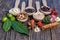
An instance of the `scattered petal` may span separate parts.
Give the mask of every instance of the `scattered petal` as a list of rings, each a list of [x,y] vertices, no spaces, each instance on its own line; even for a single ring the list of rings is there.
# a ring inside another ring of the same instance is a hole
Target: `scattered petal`
[[[57,17],[55,15],[51,15],[53,16],[51,17],[55,19]]]
[[[33,30],[36,32],[40,32],[40,28],[38,27],[37,27]]]
[[[60,18],[58,17],[54,19],[56,20],[54,21],[59,22],[60,20]]]
[[[51,17],[50,22],[54,22],[55,21],[53,17],[52,19]]]

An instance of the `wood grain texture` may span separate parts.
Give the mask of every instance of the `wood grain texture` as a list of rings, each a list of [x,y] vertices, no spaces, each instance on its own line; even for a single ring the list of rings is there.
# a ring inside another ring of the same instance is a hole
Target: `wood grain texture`
[[[60,34],[59,36],[60,32],[60,25],[55,28],[51,29],[52,40],[60,40]],[[55,11],[58,11],[59,15],[60,18],[60,6],[59,8],[60,4],[60,2],[59,4],[60,0],[56,1],[58,0],[53,0],[53,4],[54,6],[57,10]],[[52,4],[51,5],[52,7]]]
[[[4,32],[2,28],[2,24],[1,19],[4,15],[5,17],[7,12],[8,13],[7,11],[12,8],[14,7],[15,0],[0,0],[0,40],[60,40],[60,24],[57,28],[49,29],[48,29],[44,31],[38,32],[40,33],[35,33],[34,31],[30,31],[29,36],[29,37],[16,32],[13,30],[8,31],[10,32]],[[54,8],[54,6],[57,10],[59,14],[59,18],[60,16],[60,0],[56,1],[58,0],[47,0],[48,6],[51,6],[49,7]],[[42,0],[33,0],[33,7],[36,9],[35,1],[40,1],[41,3],[40,2],[41,6],[44,4],[42,4]],[[26,2],[26,6],[28,6],[28,0],[22,0],[21,0],[19,6],[20,10],[21,8],[21,3],[24,1]]]
[[[48,29],[44,31],[41,31],[41,32],[37,33],[33,31],[30,32],[30,36],[29,36],[30,37],[30,40],[51,40],[50,29]],[[48,30],[48,31],[47,31]]]

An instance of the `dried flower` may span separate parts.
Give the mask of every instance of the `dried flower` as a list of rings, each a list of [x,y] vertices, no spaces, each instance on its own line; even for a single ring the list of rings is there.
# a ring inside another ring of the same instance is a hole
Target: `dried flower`
[[[56,22],[59,22],[60,20],[59,16],[58,18],[57,16],[55,19]]]
[[[36,32],[40,32],[40,28],[38,26],[33,30]]]

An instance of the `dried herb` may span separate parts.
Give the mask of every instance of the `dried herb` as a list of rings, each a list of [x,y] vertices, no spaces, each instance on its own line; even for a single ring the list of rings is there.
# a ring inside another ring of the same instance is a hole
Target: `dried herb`
[[[40,9],[43,11],[47,11],[46,12],[50,10],[51,9],[45,6],[44,7]]]
[[[28,13],[32,13],[36,10],[32,9],[26,9],[25,11]]]

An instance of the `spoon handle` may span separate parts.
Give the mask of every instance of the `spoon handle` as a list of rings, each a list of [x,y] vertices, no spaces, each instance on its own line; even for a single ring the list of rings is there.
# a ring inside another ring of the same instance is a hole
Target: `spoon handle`
[[[29,0],[29,7],[32,7],[32,0]]]
[[[47,4],[46,0],[42,0],[44,6],[47,6]]]
[[[22,2],[21,12],[22,11],[24,11],[26,5],[25,2]]]
[[[15,4],[15,8],[17,8],[19,4],[20,0],[16,0]]]
[[[36,6],[38,12],[40,8],[40,4],[39,1],[36,1]]]

